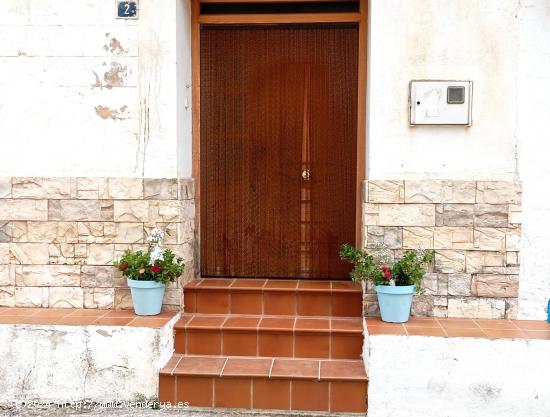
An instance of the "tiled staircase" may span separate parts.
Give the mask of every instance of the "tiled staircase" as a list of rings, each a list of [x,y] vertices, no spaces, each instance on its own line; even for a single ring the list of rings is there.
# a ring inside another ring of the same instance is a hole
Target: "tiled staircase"
[[[367,377],[361,356],[363,340],[361,286],[349,282],[335,281],[214,279],[195,280],[185,287],[185,313],[175,327],[175,354],[160,372],[159,397],[160,402],[188,402],[190,406],[232,408],[322,411],[331,412],[364,413],[366,409]]]

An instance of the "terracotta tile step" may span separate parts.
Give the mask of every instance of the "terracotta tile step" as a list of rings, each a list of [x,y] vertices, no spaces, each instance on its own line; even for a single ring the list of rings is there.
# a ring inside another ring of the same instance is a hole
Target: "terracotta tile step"
[[[298,360],[271,358],[248,358],[213,356],[190,356],[174,355],[165,368],[160,371],[159,380],[159,401],[164,402],[188,402],[190,406],[257,409],[299,410],[341,412],[366,412],[367,377],[362,360],[348,361],[320,360]]]
[[[369,335],[387,334],[409,336],[431,336],[451,338],[456,337],[467,337],[489,339],[539,339],[550,340],[550,324],[544,321],[497,319],[442,318],[429,318],[413,317],[406,323],[386,323],[377,317],[369,317],[365,319]]]
[[[199,279],[191,282],[184,287],[184,297],[185,311],[191,313],[222,314],[252,314],[316,316],[356,317],[362,316],[362,290],[360,284],[349,281],[267,280],[233,279]]]
[[[175,350],[179,353],[202,355],[273,356],[277,357],[304,358],[359,359],[362,352],[363,336],[362,318],[316,318],[273,316],[196,315],[185,314],[175,326]]]
[[[0,308],[0,324],[43,325],[61,325],[84,326],[90,325],[101,326],[124,326],[158,328],[163,327],[180,312],[174,311],[166,311],[154,316],[138,316],[131,310],[103,310],[95,309],[57,308],[9,308]]]

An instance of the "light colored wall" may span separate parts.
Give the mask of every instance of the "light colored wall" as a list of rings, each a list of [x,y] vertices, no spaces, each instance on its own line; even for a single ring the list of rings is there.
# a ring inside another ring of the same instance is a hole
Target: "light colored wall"
[[[518,104],[517,133],[519,140],[520,171],[523,184],[523,229],[521,255],[522,259],[521,279],[519,290],[519,317],[544,319],[546,315],[545,307],[550,297],[550,194],[549,190],[550,178],[550,98],[550,0],[522,0],[518,13],[519,29],[518,91]]]
[[[188,74],[187,54],[178,54],[178,46],[184,49],[176,35],[185,36],[187,0],[162,1],[140,0],[140,20],[120,20],[115,18],[116,9],[114,0],[78,0],[78,4],[37,0],[5,0],[0,3],[0,88],[2,92],[0,103],[0,129],[1,135],[0,176],[102,176],[172,178],[178,175],[178,148],[181,152],[179,174],[190,177],[190,155],[185,159],[190,146],[178,147],[177,142],[190,142],[190,136],[179,132],[190,132],[190,119],[178,104],[178,71],[183,67]],[[178,22],[182,29],[176,32],[176,18]]]
[[[368,61],[369,79],[368,111],[369,115],[368,139],[369,179],[425,179],[429,178],[491,180],[512,180],[516,173],[515,149],[517,26],[515,16],[518,0],[370,0],[370,48]],[[418,126],[411,128],[408,123],[408,82],[413,79],[427,79],[472,80],[474,84],[473,107],[473,127],[450,127]]]
[[[91,326],[37,325],[0,325],[0,353],[4,360],[0,364],[0,405],[36,401],[44,403],[64,404],[81,401],[103,402],[156,400],[158,395],[158,372],[167,362],[174,350],[173,328],[180,316],[176,315],[168,324],[158,329],[123,326]]]
[[[367,335],[369,378],[368,400],[369,406],[369,417],[517,417],[521,416],[538,417],[547,417],[550,406],[550,392],[547,388],[547,376],[550,370],[549,340],[522,340],[426,337],[413,336]]]

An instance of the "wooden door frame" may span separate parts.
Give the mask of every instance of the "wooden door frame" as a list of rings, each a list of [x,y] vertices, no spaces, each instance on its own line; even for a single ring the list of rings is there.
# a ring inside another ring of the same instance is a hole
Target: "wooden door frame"
[[[260,3],[319,2],[331,0],[191,0],[191,46],[192,68],[192,173],[195,183],[195,203],[196,235],[200,240],[200,143],[200,24],[251,24],[316,23],[359,23],[358,56],[357,134],[356,157],[356,226],[355,230],[357,247],[362,245],[362,184],[365,179],[366,159],[366,101],[367,79],[367,33],[368,0],[359,0],[359,12],[353,13],[311,13],[289,14],[238,14],[216,15],[200,15],[200,3]]]

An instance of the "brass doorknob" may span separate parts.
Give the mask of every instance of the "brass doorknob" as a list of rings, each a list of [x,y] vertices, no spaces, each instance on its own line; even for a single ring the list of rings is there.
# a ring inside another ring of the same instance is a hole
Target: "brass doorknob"
[[[308,181],[310,180],[310,171],[309,169],[306,169],[302,170],[302,176],[303,180]]]

